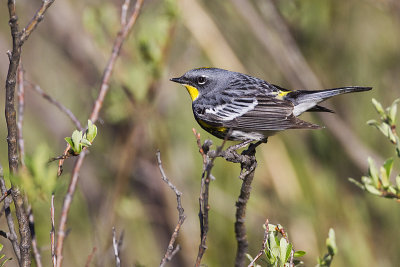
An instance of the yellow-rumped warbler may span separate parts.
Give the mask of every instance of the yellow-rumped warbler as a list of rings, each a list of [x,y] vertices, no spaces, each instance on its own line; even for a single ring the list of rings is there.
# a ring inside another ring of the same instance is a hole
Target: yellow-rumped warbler
[[[247,141],[251,140],[258,141],[265,140],[276,132],[288,129],[318,129],[323,127],[299,119],[298,116],[307,111],[328,112],[334,112],[317,104],[333,96],[341,94],[371,90],[373,87],[346,87],[323,90],[310,91],[306,90],[297,90],[291,91],[269,83],[263,80],[244,74],[216,68],[197,68],[189,71],[179,78],[172,78],[171,81],[184,85],[189,93],[192,100],[192,108],[196,120],[202,128],[218,138],[224,139],[229,131],[228,140]]]

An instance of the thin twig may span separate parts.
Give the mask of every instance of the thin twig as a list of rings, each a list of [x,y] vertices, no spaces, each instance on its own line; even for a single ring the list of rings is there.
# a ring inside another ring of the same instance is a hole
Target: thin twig
[[[95,253],[96,253],[97,249],[96,247],[93,247],[92,251],[88,256],[85,266],[85,267],[89,267],[91,262],[93,258]]]
[[[130,0],[125,0],[124,3],[121,8],[121,25],[124,26],[126,25],[127,14],[130,4]]]
[[[186,218],[186,215],[184,214],[184,210],[181,203],[181,199],[182,193],[177,189],[175,185],[170,182],[165,173],[164,169],[163,169],[161,160],[160,151],[157,151],[156,156],[158,165],[161,175],[163,181],[173,190],[176,195],[177,201],[178,218],[178,222],[171,237],[169,242],[168,247],[161,261],[160,266],[165,266],[166,262],[170,261],[173,257],[179,250],[180,249],[179,245],[177,245],[174,250],[174,244],[179,234],[180,229]]]
[[[25,158],[24,144],[23,133],[23,129],[24,107],[24,102],[25,104],[24,97],[25,88],[24,85],[24,72],[23,68],[22,63],[20,63],[17,74],[18,84],[18,119],[17,123],[18,131],[18,141],[19,153],[20,161],[22,166],[25,166],[24,158]]]
[[[30,35],[37,26],[43,19],[44,18],[44,14],[48,8],[52,5],[55,0],[42,0],[42,4],[35,14],[33,18],[31,20],[22,31],[21,34],[20,40],[21,46],[28,39]]]
[[[31,206],[29,206],[28,209],[28,216],[31,232],[31,238],[32,250],[33,254],[36,264],[37,267],[42,267],[43,265],[41,259],[41,255],[39,250],[37,241],[36,236],[35,230],[34,215]]]
[[[268,241],[269,229],[269,222],[267,218],[266,221],[264,225],[265,227],[264,236],[262,246],[259,252],[255,257],[250,263],[248,266],[249,267],[254,267],[256,261],[265,253],[266,245]]]
[[[119,254],[119,250],[120,246],[119,245],[119,241],[117,240],[115,227],[113,227],[112,230],[113,247],[115,258],[115,265],[116,267],[120,267],[121,266],[121,262]]]
[[[57,241],[55,250],[56,254],[56,266],[61,267],[62,259],[63,259],[62,252],[64,241],[66,234],[66,223],[68,216],[69,211],[77,184],[79,176],[79,171],[83,163],[84,158],[86,154],[86,151],[82,151],[75,163],[72,173],[71,181],[70,182],[66,195],[65,194],[62,210],[59,224],[59,228],[57,236]]]
[[[82,126],[80,122],[70,109],[66,108],[65,106],[55,99],[42,90],[38,85],[26,80],[24,81],[30,86],[28,87],[32,89],[40,95],[45,99],[49,101],[50,103],[54,105],[61,111],[66,115],[67,115],[77,128],[79,130],[83,130]]]
[[[51,244],[51,255],[53,267],[55,267],[57,264],[57,260],[55,250],[55,218],[54,199],[54,192],[51,197],[50,217],[51,221],[50,242]]]
[[[0,198],[0,202],[2,202],[5,198],[11,194],[11,189],[8,189]]]
[[[143,0],[138,0],[127,24],[122,27],[115,40],[110,58],[106,66],[103,76],[99,94],[95,102],[89,119],[94,123],[96,122],[105,97],[108,91],[109,87],[110,78],[114,68],[116,60],[120,52],[123,43],[136,21],[143,3]],[[72,174],[71,179],[66,196],[65,196],[61,213],[56,249],[57,267],[61,267],[62,259],[62,254],[65,236],[65,232],[68,215],[72,200],[76,187],[79,176],[79,172],[85,157],[87,151],[83,150],[76,161]],[[59,163],[59,175],[62,168],[62,163]]]
[[[15,229],[13,216],[11,215],[10,205],[13,199],[5,197],[4,200],[4,204],[5,214],[9,230],[10,230],[9,236],[8,238],[11,242],[14,252],[16,255],[18,261],[20,262],[21,257],[19,243],[18,245],[18,240],[17,235]],[[11,189],[7,190],[3,174],[3,168],[0,164],[0,187],[2,195],[3,196],[9,195],[11,193]]]

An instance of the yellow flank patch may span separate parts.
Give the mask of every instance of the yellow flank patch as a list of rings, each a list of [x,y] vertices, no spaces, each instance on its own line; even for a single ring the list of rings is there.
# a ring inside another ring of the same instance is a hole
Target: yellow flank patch
[[[287,94],[291,92],[292,91],[281,91],[277,94],[276,98],[282,100],[283,100],[283,99]]]
[[[199,93],[198,89],[192,86],[188,85],[184,85],[189,93],[192,100],[192,101],[196,100],[199,95]]]
[[[222,126],[219,127],[213,126],[201,120],[198,120],[199,124],[205,128],[206,129],[214,130],[216,131],[223,132],[227,131],[227,128],[225,127],[220,127]]]

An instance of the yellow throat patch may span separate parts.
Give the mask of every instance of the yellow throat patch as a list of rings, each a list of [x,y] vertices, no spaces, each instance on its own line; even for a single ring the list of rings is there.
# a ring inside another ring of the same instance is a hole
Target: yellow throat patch
[[[195,101],[199,95],[199,93],[198,89],[192,86],[188,85],[184,85],[186,88],[188,92],[189,93],[192,100],[193,101]]]
[[[276,99],[283,100],[286,95],[292,91],[281,91],[277,94]]]

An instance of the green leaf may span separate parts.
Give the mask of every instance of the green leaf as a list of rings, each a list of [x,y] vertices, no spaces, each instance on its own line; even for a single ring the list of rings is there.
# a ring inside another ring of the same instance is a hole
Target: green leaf
[[[71,137],[66,137],[64,138],[67,143],[72,147],[70,148],[74,147],[73,141],[72,141]]]
[[[80,147],[80,142],[82,138],[82,131],[75,130],[72,134],[72,137],[73,147],[72,147],[75,152],[79,154],[81,152]]]
[[[389,123],[393,124],[395,123],[397,111],[397,104],[400,102],[400,98],[399,98],[395,100],[389,108],[388,111],[388,115],[391,122]]]
[[[89,120],[88,121],[88,128],[86,132],[86,137],[89,142],[92,143],[95,138],[97,135],[97,126],[94,124]]]
[[[282,237],[280,240],[280,254],[281,262],[281,266],[283,266],[286,261],[286,257],[288,246],[289,245],[286,240],[286,239]]]
[[[296,257],[296,258],[304,256],[306,253],[305,251],[298,251],[294,252],[294,257]]]
[[[391,173],[393,165],[394,160],[392,159],[394,158],[390,158],[388,159],[384,162],[383,166],[386,172],[386,175],[390,178]]]
[[[372,101],[373,104],[376,110],[379,114],[381,116],[382,120],[386,120],[386,114],[382,106],[377,100],[373,98]]]
[[[398,175],[397,175],[395,180],[396,180],[397,191],[398,190],[400,190],[400,174]]]
[[[350,182],[354,184],[363,190],[365,190],[365,188],[363,184],[352,178],[348,178],[349,182]]]
[[[88,147],[91,146],[91,142],[90,142],[86,139],[82,139],[81,142],[82,146]]]
[[[368,120],[367,123],[368,125],[378,127],[379,125],[379,123],[375,120],[371,119],[373,120]]]
[[[379,186],[379,176],[375,163],[372,158],[368,157],[369,170],[369,174],[372,179],[374,185],[377,187]]]
[[[290,255],[292,251],[293,246],[291,246],[293,245],[289,243],[287,247],[285,258],[284,262],[287,262],[289,259]]]
[[[372,185],[368,184],[365,184],[365,187],[367,191],[374,195],[380,196],[381,194],[381,193],[377,188]]]
[[[335,233],[332,227],[331,229],[330,227],[328,237],[326,241],[326,245],[328,249],[329,254],[333,255],[337,254],[337,249],[335,237]]]

